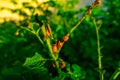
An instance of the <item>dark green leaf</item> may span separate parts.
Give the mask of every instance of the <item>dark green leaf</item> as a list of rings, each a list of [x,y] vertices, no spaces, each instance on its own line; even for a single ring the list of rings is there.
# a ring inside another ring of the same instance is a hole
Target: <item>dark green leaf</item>
[[[86,74],[81,67],[75,64],[72,65],[73,71],[73,72],[71,76],[72,79],[75,80],[84,79],[86,75]]]

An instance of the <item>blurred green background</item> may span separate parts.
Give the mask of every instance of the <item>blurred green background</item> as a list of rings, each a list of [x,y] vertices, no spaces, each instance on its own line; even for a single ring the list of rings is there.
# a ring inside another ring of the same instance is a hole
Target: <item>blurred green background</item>
[[[85,12],[86,8],[85,6],[86,6],[90,5],[93,1],[84,0],[84,5],[82,1],[83,0],[30,0],[26,1],[18,0],[1,0],[1,2],[0,3],[4,6],[0,6],[0,39],[0,80],[51,80],[55,77],[51,77],[48,71],[44,72],[35,72],[31,70],[26,70],[23,66],[23,64],[26,58],[32,56],[37,52],[45,56],[45,52],[43,48],[35,36],[29,32],[25,30],[21,30],[19,26],[23,25],[21,26],[27,27],[27,26],[30,22],[34,22],[34,14],[37,13],[41,16],[38,17],[42,20],[46,21],[46,20],[50,21],[50,24],[55,38],[60,39],[74,26]],[[120,7],[119,0],[103,0],[101,6],[93,9],[91,16],[94,16],[96,19],[98,24],[102,22],[102,25],[100,29],[100,35],[101,47],[102,47],[101,51],[103,56],[102,60],[103,68],[105,71],[105,80],[108,80],[109,78],[112,74],[120,65],[120,16],[119,18],[120,11]],[[87,17],[78,28],[74,31],[70,37],[69,41],[65,43],[61,52],[60,51],[60,56],[62,57],[65,62],[72,64],[76,64],[82,67],[82,69],[86,72],[86,76],[84,80],[98,80],[99,76],[97,70],[98,66],[97,55],[96,32],[91,17]],[[120,76],[116,79],[120,80]]]

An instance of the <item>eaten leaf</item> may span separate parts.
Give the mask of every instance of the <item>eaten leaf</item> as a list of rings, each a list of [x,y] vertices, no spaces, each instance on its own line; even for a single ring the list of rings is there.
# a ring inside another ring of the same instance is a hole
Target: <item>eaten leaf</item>
[[[46,61],[46,59],[44,59],[41,55],[36,52],[34,56],[32,57],[30,57],[26,58],[25,63],[24,62],[23,66],[28,67],[35,67],[39,66],[39,67],[44,65]]]

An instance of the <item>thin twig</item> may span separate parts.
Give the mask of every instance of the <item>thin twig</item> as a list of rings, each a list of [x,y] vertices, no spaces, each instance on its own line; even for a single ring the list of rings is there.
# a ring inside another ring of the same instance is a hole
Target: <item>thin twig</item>
[[[80,19],[76,25],[71,28],[71,29],[67,34],[67,36],[70,36],[74,31],[81,23],[86,17],[90,15],[90,13],[88,15],[88,11],[89,12],[91,12],[94,7],[96,7],[95,4],[93,4],[87,8],[86,12]],[[61,50],[61,48],[60,48],[57,53],[59,53]],[[64,41],[63,44],[64,46]],[[94,1],[93,3],[95,3]]]
[[[99,32],[99,28],[96,23],[95,18],[92,17],[94,25],[96,30],[97,42],[97,47],[98,51],[97,49],[98,53],[98,64],[99,72],[99,76],[100,80],[104,80],[104,76],[102,68],[102,55],[100,49],[101,51],[100,44]]]
[[[69,36],[81,23],[86,17],[88,15],[84,15],[73,28],[69,31],[67,35]]]
[[[20,28],[24,29],[36,35],[36,36],[42,45],[45,47],[43,42],[39,35],[38,36],[38,32],[36,32],[32,29],[31,31],[30,29],[26,27],[20,26]]]
[[[45,47],[44,43],[38,34],[35,34],[38,39],[44,47]]]

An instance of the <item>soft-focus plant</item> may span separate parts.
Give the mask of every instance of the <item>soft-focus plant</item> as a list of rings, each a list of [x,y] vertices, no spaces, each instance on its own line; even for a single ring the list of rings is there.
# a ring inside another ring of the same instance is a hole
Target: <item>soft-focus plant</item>
[[[115,80],[119,80],[120,71],[119,66],[120,68],[119,57],[119,43],[119,9],[118,11],[119,5],[119,0],[110,1],[108,0],[104,1],[105,5],[101,5],[101,0],[95,0],[91,5],[86,8],[79,8],[79,0],[71,1],[73,0],[55,0],[57,1],[50,0],[46,1],[48,2],[39,3],[38,0],[35,0],[31,2],[23,2],[21,8],[17,6],[13,9],[7,8],[0,8],[0,10],[8,10],[13,13],[21,15],[24,20],[18,21],[19,20],[13,21],[9,21],[6,17],[4,23],[0,24],[0,68],[0,80],[39,80],[37,79],[44,80],[81,80],[79,79],[88,80]],[[17,5],[20,3],[15,0],[11,0],[13,4]],[[98,75],[97,73],[98,70]]]
[[[58,75],[58,78],[55,79],[59,80],[67,78],[70,78],[71,76],[71,79],[76,80],[84,79],[85,77],[85,73],[78,65],[74,64],[72,65],[73,71],[71,70],[69,63],[66,63],[59,55],[62,48],[64,44],[64,43],[68,41],[70,36],[73,32],[81,23],[85,18],[91,14],[93,8],[97,6],[100,6],[101,2],[101,0],[97,0],[93,2],[92,5],[91,5],[87,8],[86,12],[80,19],[77,24],[70,29],[66,35],[64,35],[62,39],[57,39],[55,38],[53,32],[55,31],[52,31],[49,21],[44,20],[40,20],[39,15],[37,14],[33,15],[34,19],[33,21],[35,22],[30,22],[30,24],[26,27],[21,26],[20,25],[21,29],[25,29],[29,31],[35,35],[38,39],[43,47],[43,48],[48,49],[47,52],[47,53],[49,57],[47,58],[41,57],[43,56],[37,53],[32,57],[31,58],[27,58],[24,64],[24,66],[33,68],[38,67],[36,68],[40,67],[41,68],[47,61],[51,61],[51,64],[52,66],[56,71]],[[103,76],[102,69],[101,64],[102,66],[101,59],[99,45],[99,39],[98,40],[98,48],[99,62],[98,60],[99,66],[100,80],[103,80]],[[63,69],[66,68],[66,71],[61,70]],[[61,73],[63,74],[64,72],[65,76],[61,75]],[[98,31],[97,29],[96,32]],[[97,35],[98,36],[98,32]],[[96,37],[98,38],[100,37]],[[68,64],[69,66],[67,66]]]

